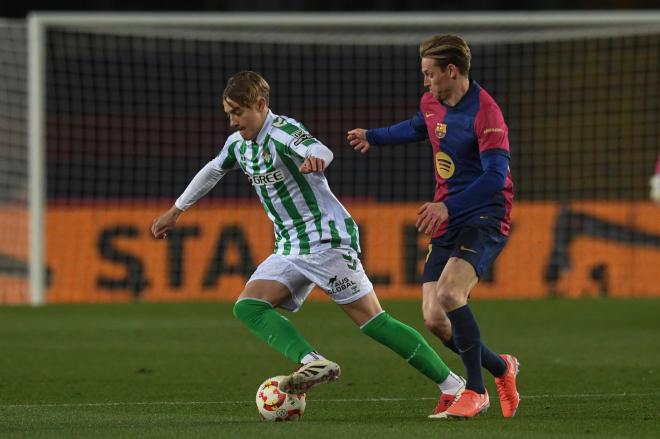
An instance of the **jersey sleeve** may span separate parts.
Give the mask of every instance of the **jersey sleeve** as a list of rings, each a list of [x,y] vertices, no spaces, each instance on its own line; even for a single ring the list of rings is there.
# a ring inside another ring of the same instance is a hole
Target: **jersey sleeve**
[[[310,148],[315,144],[327,149],[323,143],[318,140],[306,130],[302,124],[292,119],[278,119],[274,124],[275,129],[272,133],[271,138],[279,145],[278,150],[282,153],[300,163],[311,154]]]
[[[229,138],[217,156],[211,161],[218,170],[225,170],[227,171],[237,169],[239,165],[238,164],[236,154],[236,149],[238,146],[239,141]]]
[[[485,202],[494,195],[503,189],[506,183],[506,178],[509,171],[509,158],[507,153],[500,149],[491,149],[481,155],[481,159],[482,167],[485,172],[463,191],[454,196],[450,196],[445,202],[450,218],[472,206],[479,205]]]
[[[310,148],[314,145],[318,144],[323,145],[319,141],[306,130],[302,127],[291,133],[291,137],[287,145],[289,150],[296,159],[303,160],[310,155]]]
[[[235,151],[238,141],[232,142],[228,140],[218,155],[207,163],[195,176],[183,192],[175,202],[176,207],[181,210],[185,211],[196,202],[205,195],[230,171],[238,168]]]
[[[482,99],[480,109],[475,118],[474,127],[478,142],[479,148],[479,152],[483,153],[490,150],[499,150],[504,151],[508,156],[509,152],[508,128],[505,122],[500,109],[495,102],[491,100],[485,101]]]
[[[408,143],[422,140],[427,137],[426,125],[421,112],[417,112],[412,118],[395,124],[388,127],[370,129],[366,131],[366,136],[367,140],[371,145],[380,146],[384,145]]]

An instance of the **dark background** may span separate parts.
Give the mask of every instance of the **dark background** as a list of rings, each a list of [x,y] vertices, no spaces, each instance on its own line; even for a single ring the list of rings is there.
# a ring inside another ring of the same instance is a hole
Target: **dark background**
[[[342,198],[365,198],[383,201],[424,200],[433,196],[433,165],[428,142],[383,148],[362,157],[352,151],[345,140],[346,130],[360,126],[366,128],[387,125],[410,117],[416,111],[423,89],[416,46],[369,46],[309,44],[270,44],[255,37],[255,43],[197,40],[183,44],[180,39],[117,35],[67,29],[49,30],[47,72],[48,195],[50,200],[161,199],[180,193],[198,169],[217,153],[230,131],[219,101],[226,79],[240,69],[259,70],[272,85],[271,106],[274,112],[296,118],[335,152],[335,164],[327,171],[333,190]],[[620,36],[537,42],[471,44],[474,62],[471,74],[498,102],[510,128],[511,164],[517,200],[644,199],[658,152],[660,35]],[[68,10],[305,11],[426,10],[441,11],[480,10],[628,9],[653,7],[655,2],[635,1],[437,2],[415,0],[358,2],[258,1],[246,3],[202,1],[148,3],[99,1],[58,2],[56,7],[50,2],[2,3],[0,13],[22,18],[29,10]],[[212,192],[211,197],[242,198],[254,196],[242,175],[232,174]]]
[[[342,0],[328,1],[306,0],[254,0],[250,1],[228,0],[146,1],[79,0],[75,1],[43,1],[4,1],[0,6],[0,16],[13,17],[24,17],[30,10],[53,11],[57,10],[102,11],[164,11],[168,10],[177,11],[371,11],[380,10],[384,11],[423,10],[435,11],[456,10],[583,10],[608,9],[654,9],[659,7],[657,1],[649,0],[535,0],[531,1],[517,0],[464,0],[444,1],[422,0]]]

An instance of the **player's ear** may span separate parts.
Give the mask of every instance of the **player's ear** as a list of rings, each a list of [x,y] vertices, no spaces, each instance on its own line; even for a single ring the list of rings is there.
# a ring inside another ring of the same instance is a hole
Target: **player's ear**
[[[262,96],[260,96],[257,100],[257,109],[259,112],[263,112],[266,110],[267,106],[267,100]]]
[[[456,79],[458,72],[458,71],[455,65],[451,64],[448,64],[447,67],[448,72],[451,79]]]

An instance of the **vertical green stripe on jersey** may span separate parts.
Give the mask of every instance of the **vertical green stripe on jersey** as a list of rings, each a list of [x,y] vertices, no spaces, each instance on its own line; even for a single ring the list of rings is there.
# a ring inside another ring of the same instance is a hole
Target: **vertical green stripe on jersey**
[[[228,149],[228,153],[225,159],[221,164],[221,168],[226,170],[234,167],[237,161],[235,151],[234,149],[236,144],[240,141],[238,140],[229,145]],[[219,155],[221,154],[220,152]]]
[[[304,199],[314,218],[316,229],[319,235],[319,240],[322,239],[322,232],[321,213],[315,196],[309,184],[299,170],[295,163],[284,154],[285,145],[272,138],[280,157],[292,176],[293,176],[299,187]]]
[[[275,244],[275,250],[277,250],[279,246],[279,239],[281,235],[284,239],[283,250],[283,255],[289,255],[291,252],[291,240],[288,231],[284,225],[282,220],[271,201],[269,196],[268,191],[265,186],[261,186],[260,189],[263,201],[266,206],[266,210],[271,213],[275,220],[275,224],[277,227],[278,231]]]
[[[281,218],[277,212],[271,200],[266,187],[262,186],[260,188],[261,195],[267,211],[270,211],[275,219],[275,224],[277,228],[275,244],[275,252],[279,247],[279,243],[282,237],[284,237],[283,254],[288,256],[291,252],[291,241],[290,236]],[[252,168],[255,176],[261,174],[259,163],[259,146],[256,142],[252,142],[251,150],[252,154]],[[265,146],[267,144],[268,138],[266,138],[264,144]]]
[[[291,195],[287,189],[285,184],[281,182],[278,182],[273,185],[281,201],[290,217],[292,218],[294,227],[295,227],[300,244],[300,254],[310,254],[310,239],[306,231],[306,225],[292,200]]]
[[[341,243],[341,238],[335,222],[334,220],[330,220],[328,223],[330,228],[331,236],[331,247],[334,248],[340,247]]]
[[[349,217],[344,220],[348,233],[351,239],[350,247],[357,252],[359,252],[358,231],[356,224],[353,219]]]
[[[251,159],[252,163],[253,175],[257,175],[261,174],[260,169],[260,167],[258,161],[258,153],[259,147],[257,143],[256,142],[252,142],[251,148],[252,152],[252,157]]]

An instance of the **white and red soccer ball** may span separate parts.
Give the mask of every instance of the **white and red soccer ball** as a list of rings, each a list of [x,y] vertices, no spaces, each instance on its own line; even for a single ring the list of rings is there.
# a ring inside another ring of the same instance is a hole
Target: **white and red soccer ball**
[[[258,388],[256,396],[256,404],[260,415],[263,420],[270,421],[296,421],[301,419],[306,407],[305,394],[289,394],[282,392],[278,389],[278,385],[283,376],[276,376],[265,380]]]

